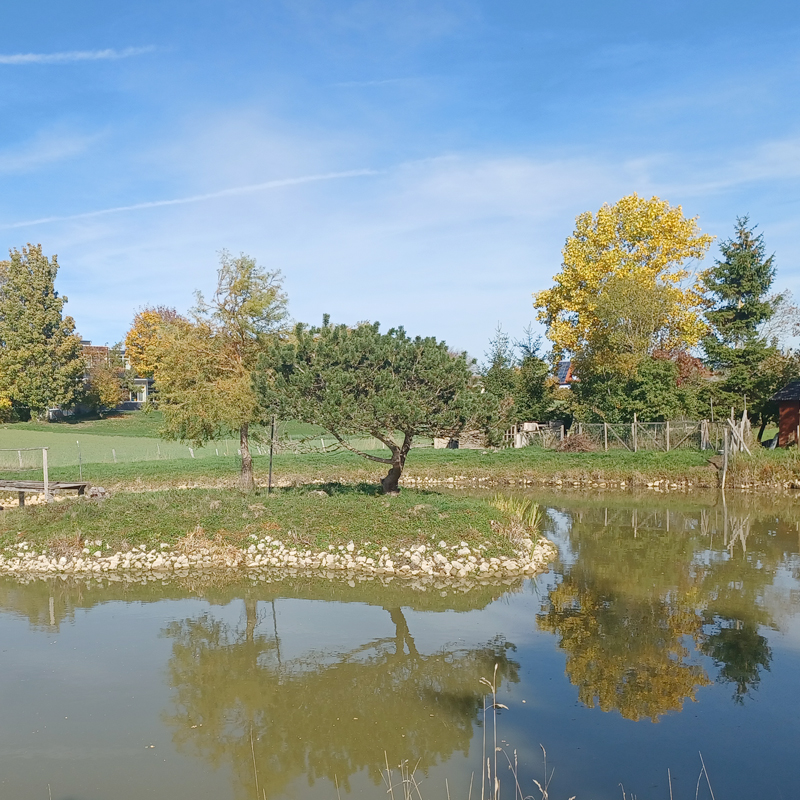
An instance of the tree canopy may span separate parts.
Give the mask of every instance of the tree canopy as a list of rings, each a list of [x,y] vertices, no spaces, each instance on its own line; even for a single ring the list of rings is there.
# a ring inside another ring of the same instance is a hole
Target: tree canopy
[[[239,487],[249,492],[255,486],[249,445],[250,425],[263,420],[263,409],[254,390],[254,374],[259,357],[265,350],[271,338],[279,335],[286,317],[286,299],[280,272],[260,269],[253,258],[243,254],[235,258],[223,251],[218,272],[218,285],[213,297],[207,301],[199,292],[191,322],[173,321],[162,325],[159,334],[159,357],[154,366],[160,407],[164,415],[163,435],[169,438],[192,441],[199,445],[233,430],[239,433],[242,463]]]
[[[73,404],[81,392],[85,366],[80,339],[75,333],[75,325],[72,317],[63,315],[63,307],[67,300],[54,289],[58,268],[57,257],[47,258],[40,245],[29,245],[21,250],[12,250],[8,261],[2,263],[0,286],[0,392],[16,405],[29,409],[33,415],[42,415],[49,407]]]
[[[330,432],[342,446],[391,469],[381,483],[385,492],[396,493],[405,462],[415,436],[456,436],[470,420],[475,408],[474,378],[465,356],[452,354],[444,343],[432,337],[409,337],[401,327],[382,334],[378,324],[330,325],[326,319],[321,328],[297,326],[289,342],[272,348],[268,358],[263,359],[259,383],[264,406],[277,409],[282,416],[318,425]],[[389,457],[353,450],[346,437],[364,433],[382,442],[390,452]]]
[[[125,337],[125,355],[131,367],[139,377],[153,377],[161,354],[161,334],[164,326],[186,322],[185,318],[178,314],[174,308],[161,305],[159,306],[147,306],[141,309],[135,314],[131,327]]]
[[[482,383],[486,393],[497,400],[497,408],[494,414],[495,425],[490,426],[495,441],[511,425],[529,421],[542,421],[550,419],[556,405],[552,390],[549,365],[540,353],[541,340],[527,328],[523,339],[512,343],[510,336],[499,325],[494,337],[490,342],[490,349],[486,355],[487,359],[482,371]]]
[[[786,381],[796,376],[797,364],[792,354],[781,352],[774,341],[768,339],[768,324],[777,310],[792,315],[782,304],[783,295],[770,295],[775,273],[775,255],[767,257],[763,234],[755,235],[756,226],[750,226],[749,217],[737,217],[733,237],[723,242],[720,247],[722,257],[706,275],[705,282],[712,306],[706,314],[711,329],[702,341],[707,362],[721,379],[714,384],[711,393],[716,404],[724,408],[747,408],[753,420],[761,419],[763,425],[778,412],[769,399]]]
[[[605,205],[595,214],[586,212],[577,217],[575,229],[564,246],[562,269],[554,278],[555,286],[534,295],[534,305],[539,311],[538,318],[548,326],[547,336],[553,343],[555,357],[587,353],[609,353],[609,332],[619,335],[617,344],[634,351],[657,347],[664,349],[694,346],[705,331],[702,290],[693,280],[687,264],[693,259],[702,259],[712,240],[711,236],[700,233],[696,218],[684,218],[681,206],[673,207],[656,197],[646,200],[633,193],[612,205]],[[614,301],[623,288],[629,294],[635,294],[647,299],[646,308],[621,307]]]
[[[768,295],[775,276],[774,254],[767,257],[763,234],[755,234],[756,226],[749,226],[749,216],[736,218],[734,235],[720,244],[721,257],[705,275],[705,285],[714,300],[714,306],[706,315],[718,339],[725,345],[741,346],[745,341],[756,336],[760,325],[770,319],[774,312],[774,305]]]

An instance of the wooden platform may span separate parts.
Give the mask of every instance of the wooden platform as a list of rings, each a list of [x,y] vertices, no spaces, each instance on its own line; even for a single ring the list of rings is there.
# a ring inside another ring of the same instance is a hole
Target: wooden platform
[[[26,492],[35,493],[45,493],[45,484],[43,481],[9,480],[0,480],[0,492],[5,491],[18,491],[19,505],[24,506],[24,497]],[[56,491],[77,491],[78,495],[84,495],[86,490],[91,484],[88,482],[78,482],[48,481],[48,490],[51,494]]]

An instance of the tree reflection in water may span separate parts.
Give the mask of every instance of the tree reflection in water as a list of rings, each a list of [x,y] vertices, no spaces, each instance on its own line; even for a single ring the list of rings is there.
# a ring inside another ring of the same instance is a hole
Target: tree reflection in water
[[[785,554],[775,547],[767,529],[753,536],[749,514],[731,513],[725,504],[712,520],[707,509],[696,515],[665,512],[648,514],[594,507],[571,513],[569,540],[576,559],[564,569],[562,580],[552,588],[538,619],[539,627],[560,637],[559,646],[567,653],[566,672],[584,704],[607,711],[617,710],[626,719],[650,718],[655,721],[668,712],[681,710],[686,699],[695,701],[698,689],[712,682],[695,653],[710,657],[718,669],[717,682],[732,682],[737,703],[758,687],[762,669],[769,669],[772,652],[757,627],[772,624],[762,598]]]
[[[164,634],[174,640],[168,669],[174,708],[164,716],[178,748],[203,758],[216,768],[230,764],[242,797],[257,797],[256,783],[272,797],[298,776],[307,776],[309,786],[322,777],[348,789],[351,776],[364,769],[379,784],[386,756],[407,759],[422,772],[459,751],[467,753],[484,699],[480,679],[491,675],[497,663],[499,679],[517,682],[519,665],[508,657],[514,646],[499,637],[476,649],[447,646],[429,656],[419,653],[401,608],[386,608],[394,627],[394,636],[367,642],[347,652],[311,652],[289,661],[282,657],[277,625],[263,625],[255,601],[245,601],[245,626],[234,626],[206,614],[169,625]]]

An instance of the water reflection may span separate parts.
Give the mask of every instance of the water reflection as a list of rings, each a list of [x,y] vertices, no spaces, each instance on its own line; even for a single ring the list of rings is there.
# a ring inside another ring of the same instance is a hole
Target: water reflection
[[[315,650],[289,660],[281,655],[281,637],[273,607],[248,599],[240,625],[234,625],[205,614],[171,624],[163,633],[173,640],[168,673],[174,704],[163,720],[172,728],[177,749],[201,757],[215,767],[231,765],[241,797],[258,797],[264,789],[269,797],[281,792],[295,777],[306,776],[310,786],[322,777],[348,790],[350,777],[364,768],[378,785],[387,753],[400,754],[423,771],[459,751],[467,753],[483,699],[480,678],[491,675],[496,663],[500,680],[517,682],[519,665],[508,656],[515,646],[498,636],[477,649],[446,645],[431,655],[420,653],[401,607],[385,608],[392,635],[362,642],[346,651]]]
[[[554,525],[553,532],[562,535],[568,553],[537,619],[539,628],[559,636],[559,646],[566,654],[566,672],[585,705],[618,712],[627,719],[649,718],[655,721],[668,712],[681,710],[687,700],[696,700],[698,690],[714,681],[732,684],[734,701],[740,703],[758,687],[763,671],[770,668],[772,653],[759,628],[775,626],[764,601],[765,590],[773,584],[778,567],[788,564],[790,554],[778,540],[775,518],[725,503],[723,497],[718,507],[684,511],[655,507],[614,508],[584,501],[560,509],[562,526]],[[709,656],[711,664],[699,657]]]

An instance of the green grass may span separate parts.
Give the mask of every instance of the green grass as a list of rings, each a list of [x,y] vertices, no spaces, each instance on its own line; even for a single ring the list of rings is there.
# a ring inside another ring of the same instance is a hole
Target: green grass
[[[406,464],[405,477],[446,481],[450,478],[481,479],[503,483],[523,480],[604,481],[624,481],[641,484],[654,480],[693,480],[716,486],[716,473],[703,453],[691,451],[632,453],[616,451],[605,453],[561,453],[533,448],[492,452],[461,450],[412,449]],[[165,488],[190,484],[234,485],[240,462],[235,455],[126,463],[84,463],[83,478],[107,488]],[[274,479],[283,485],[310,482],[375,482],[386,473],[387,467],[348,452],[318,453],[299,454],[279,453],[274,458]],[[79,477],[77,463],[50,469],[52,480],[75,480]],[[254,456],[254,466],[258,483],[267,482],[268,456]],[[13,459],[3,477],[10,478],[22,474],[13,470]]]
[[[191,459],[189,446],[156,438],[161,421],[160,413],[126,412],[104,419],[57,423],[22,423],[0,426],[0,447],[11,451],[0,453],[0,476],[36,478],[41,475],[41,454],[23,454],[23,472],[19,468],[17,448],[48,446],[52,479],[78,479],[78,441],[80,445],[84,479],[112,488],[138,487],[161,489],[189,484],[233,485],[238,468],[237,443],[233,437],[195,450]],[[671,452],[614,450],[585,453],[563,453],[535,447],[497,451],[439,450],[421,446],[410,453],[405,474],[407,481],[415,478],[442,481],[452,478],[500,483],[533,482],[593,483],[625,481],[629,485],[642,485],[655,481],[684,482],[714,488],[717,483],[716,470],[707,462],[713,453],[679,449]],[[311,452],[300,453],[282,452],[275,456],[275,479],[282,484],[313,482],[376,482],[387,468],[348,452]],[[770,451],[759,448],[750,456],[741,456],[732,463],[729,483],[784,483],[800,480],[800,467],[795,449]],[[291,422],[282,424],[282,434],[296,442],[305,437],[317,437],[322,431],[314,426]],[[257,479],[266,483],[267,459],[254,448]],[[385,450],[372,452],[386,456]]]
[[[40,422],[36,421],[5,424],[0,427],[0,431],[33,431],[51,433],[63,433],[87,435],[142,437],[158,438],[158,431],[163,422],[162,412],[122,411],[124,412],[112,412],[102,417],[83,417],[56,422]]]
[[[0,431],[31,431],[50,434],[59,434],[63,433],[98,436],[114,436],[159,438],[159,431],[163,423],[163,414],[155,409],[148,411],[130,411],[110,412],[101,417],[96,415],[76,418],[69,418],[59,422],[42,422],[36,421],[12,423],[0,425]],[[279,433],[295,439],[317,436],[325,432],[319,426],[293,421],[279,422]]]
[[[492,519],[507,526],[512,517],[481,498],[407,490],[398,497],[383,497],[374,486],[325,484],[246,495],[226,490],[200,489],[137,493],[119,493],[104,500],[78,500],[6,510],[0,516],[0,547],[8,547],[23,539],[39,550],[63,547],[80,540],[103,541],[112,553],[141,545],[158,548],[162,542],[172,545],[200,526],[208,537],[220,536],[227,544],[248,545],[250,533],[280,538],[286,545],[319,551],[354,541],[368,556],[379,552],[384,545],[394,552],[414,543],[459,545],[462,540],[472,546],[487,545],[486,556],[513,554],[509,539],[491,528]]]

